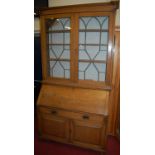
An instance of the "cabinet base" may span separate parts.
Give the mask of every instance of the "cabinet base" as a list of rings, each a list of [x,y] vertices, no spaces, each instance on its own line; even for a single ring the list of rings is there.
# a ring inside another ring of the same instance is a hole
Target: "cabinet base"
[[[86,149],[96,151],[98,151],[102,154],[100,155],[105,155],[106,152],[105,149],[92,147],[92,148],[82,145],[78,145],[70,142],[65,142],[61,140],[56,138],[57,139],[50,139],[50,137],[48,136],[43,136],[39,135],[39,139],[41,140],[50,141],[48,142],[52,141],[50,142],[56,142],[65,144],[79,147]]]

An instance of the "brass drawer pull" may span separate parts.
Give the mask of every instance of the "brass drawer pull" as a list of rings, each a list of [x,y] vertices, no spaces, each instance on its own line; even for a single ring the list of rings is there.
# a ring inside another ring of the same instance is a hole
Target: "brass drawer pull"
[[[89,119],[89,117],[90,116],[86,115],[81,116],[84,118],[82,119]]]
[[[51,114],[56,115],[57,113],[57,111],[56,110],[52,110],[51,113]]]

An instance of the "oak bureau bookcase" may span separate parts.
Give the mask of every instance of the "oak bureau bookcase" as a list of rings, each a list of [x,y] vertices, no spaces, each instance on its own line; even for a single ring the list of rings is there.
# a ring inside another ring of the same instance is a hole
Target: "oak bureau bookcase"
[[[42,62],[43,76],[42,86],[37,103],[37,107],[39,128],[39,133],[41,138],[62,142],[88,148],[104,152],[107,134],[110,132],[109,125],[110,119],[109,121],[110,110],[109,106],[111,101],[112,82],[113,70],[113,47],[115,19],[115,12],[117,8],[117,3],[95,3],[97,4],[77,5],[48,8],[40,11],[41,31]]]

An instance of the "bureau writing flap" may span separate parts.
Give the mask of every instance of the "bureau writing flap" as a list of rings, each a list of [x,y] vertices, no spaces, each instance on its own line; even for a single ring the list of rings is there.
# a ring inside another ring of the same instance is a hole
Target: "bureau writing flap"
[[[80,88],[76,88],[57,86],[53,86],[43,85],[41,89],[37,104],[39,105],[53,107],[61,108],[75,111],[75,110],[87,112],[92,113],[102,114],[107,115],[108,113],[108,103],[109,93],[108,91],[98,90],[84,89]]]

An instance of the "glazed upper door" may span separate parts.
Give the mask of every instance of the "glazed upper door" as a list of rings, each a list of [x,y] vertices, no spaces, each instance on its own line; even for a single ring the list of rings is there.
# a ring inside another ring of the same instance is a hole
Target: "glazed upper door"
[[[54,15],[46,16],[44,19],[43,28],[44,26],[44,33],[45,47],[46,55],[44,59],[45,69],[46,73],[44,74],[46,78],[59,79],[64,79],[68,80],[71,79],[72,65],[73,67],[71,60],[71,54],[73,50],[72,47],[71,43],[72,37],[72,16],[66,14],[61,15],[57,15],[59,16]]]
[[[80,13],[76,18],[77,21],[78,19],[78,43],[77,48],[78,58],[77,63],[78,61],[78,80],[85,83],[90,82],[101,83],[110,82],[111,78],[112,64],[111,58],[112,60],[112,28],[111,15],[107,13]]]

